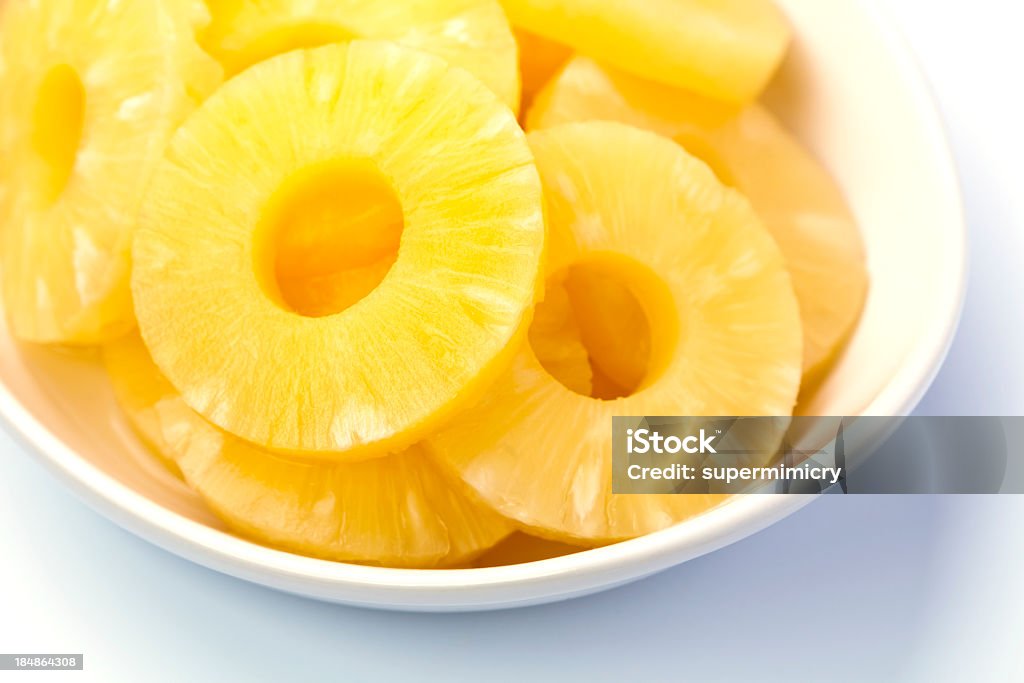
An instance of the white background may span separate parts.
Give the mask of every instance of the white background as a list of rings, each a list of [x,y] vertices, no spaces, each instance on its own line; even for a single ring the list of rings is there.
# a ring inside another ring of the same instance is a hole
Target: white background
[[[825,498],[755,537],[632,586],[573,602],[508,612],[460,615],[411,615],[380,613],[314,603],[249,585],[189,564],[128,535],[81,505],[4,437],[0,441],[0,652],[86,652],[88,672],[0,674],[0,680],[137,681],[440,680],[947,681],[1024,681],[1024,498]],[[934,414],[1024,414],[1024,131],[1022,7],[1016,0],[886,0],[923,61],[945,112],[962,172],[973,242],[973,275],[964,324],[946,368],[920,410]]]

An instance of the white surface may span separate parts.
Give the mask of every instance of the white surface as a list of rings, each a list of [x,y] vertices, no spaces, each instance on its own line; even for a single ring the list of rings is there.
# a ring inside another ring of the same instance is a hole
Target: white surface
[[[447,680],[505,679],[618,680],[643,674],[649,680],[745,681],[750,680],[1023,681],[1024,591],[1018,578],[1024,571],[1024,501],[1013,499],[868,498],[823,500],[752,539],[628,588],[574,602],[504,613],[452,616],[382,614],[316,604],[259,589],[203,570],[138,541],[88,511],[5,440],[0,442],[0,651],[86,651],[89,673],[31,674],[34,680],[272,680],[320,678],[406,680],[434,675]],[[923,410],[938,413],[1021,413],[1024,408],[1024,306],[1024,277],[1017,268],[1024,243],[1024,211],[1018,191],[1024,105],[1014,87],[1024,51],[1016,35],[1024,10],[1003,0],[956,3],[891,0],[933,78],[949,120],[962,166],[974,238],[974,278],[963,335]]]

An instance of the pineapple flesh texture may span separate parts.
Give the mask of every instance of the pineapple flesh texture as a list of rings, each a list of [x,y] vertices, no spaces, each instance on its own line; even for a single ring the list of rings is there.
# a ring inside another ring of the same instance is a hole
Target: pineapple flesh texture
[[[650,366],[639,388],[626,398],[603,400],[573,392],[545,370],[529,346],[522,349],[510,370],[492,388],[486,398],[428,441],[429,450],[453,467],[487,504],[537,535],[590,546],[630,538],[667,527],[721,503],[725,498],[711,494],[630,496],[611,494],[611,418],[615,415],[759,415],[785,417],[791,415],[800,383],[801,337],[798,308],[780,252],[745,199],[720,184],[708,168],[672,142],[654,134],[614,123],[583,123],[531,133],[530,140],[547,194],[549,229],[548,271],[552,277],[583,264],[625,282],[643,309],[650,326]],[[781,441],[781,429],[770,436]]]
[[[515,38],[498,0],[281,0],[207,0],[214,20],[202,37],[203,46],[221,62],[230,76],[268,58],[297,49],[321,46],[329,43],[355,39],[385,40],[431,53],[471,72],[495,92],[502,101],[518,111],[520,90]]]
[[[221,81],[221,68],[199,48],[195,34],[209,17],[200,0],[135,0],[117,3],[86,0],[49,0],[45,2],[7,2],[0,6],[0,201],[4,304],[14,335],[23,341],[72,345],[98,343],[128,331],[134,323],[129,292],[129,244],[145,188],[169,138],[181,122]]]
[[[429,567],[466,563],[510,534],[511,523],[464,496],[461,482],[448,476],[417,446],[397,454],[358,463],[334,464],[290,460],[260,449],[219,430],[189,408],[156,367],[138,334],[131,334],[104,347],[104,361],[126,413],[145,441],[162,457],[179,466],[185,478],[220,518],[234,531],[272,547],[319,558],[400,567]]]
[[[691,94],[642,80],[584,58],[574,58],[548,86],[529,113],[528,129],[535,130],[578,121],[611,120],[647,129],[673,139],[711,166],[723,182],[738,189],[748,198],[785,255],[801,310],[804,333],[804,359],[805,385],[811,386],[820,379],[857,323],[867,295],[869,279],[863,242],[856,221],[839,187],[826,171],[763,106],[757,104],[741,109],[727,107]]]
[[[473,76],[425,53],[374,41],[356,41],[286,54],[262,63],[226,83],[174,137],[152,183],[133,249],[133,293],[140,330],[158,366],[192,408],[222,429],[263,447],[296,455],[356,460],[396,452],[419,441],[462,406],[472,403],[507,366],[526,333],[541,274],[544,233],[542,190],[532,154],[512,112]],[[342,178],[374,168],[392,187],[404,214],[400,245],[393,265],[376,288],[349,308],[320,317],[296,311],[281,297],[282,279],[271,262],[282,241],[276,229],[292,225],[288,196],[304,198],[308,188],[339,173]]]
[[[782,61],[791,39],[791,29],[785,17],[771,0],[501,0],[515,28],[567,45],[581,54],[598,59],[635,74],[723,101],[745,103],[755,100],[766,86]]]

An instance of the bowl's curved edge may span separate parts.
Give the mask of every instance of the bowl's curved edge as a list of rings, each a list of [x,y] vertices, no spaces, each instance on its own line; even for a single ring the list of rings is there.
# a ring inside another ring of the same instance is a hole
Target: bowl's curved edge
[[[572,598],[631,582],[734,543],[769,526],[814,500],[813,496],[746,496],[678,526],[616,545],[522,565],[468,570],[400,570],[334,563],[272,550],[192,521],[151,502],[77,456],[18,403],[5,387],[0,386],[0,421],[8,433],[89,506],[132,533],[164,549],[206,567],[251,582],[311,598],[357,606],[412,611],[456,611],[524,606]],[[968,241],[960,184],[941,115],[923,72],[896,28],[876,4],[865,3],[919,97],[931,103],[931,115],[921,125],[936,150],[942,152],[946,203],[960,243],[950,250],[958,255],[944,294],[957,304],[930,322],[925,338],[931,342],[898,372],[888,390],[868,407],[867,414],[904,416],[914,408],[934,380],[952,344],[966,296]]]
[[[942,294],[955,304],[944,315],[935,318],[922,338],[932,340],[911,362],[904,365],[894,380],[895,387],[906,387],[903,400],[885,400],[890,395],[896,396],[901,392],[890,390],[870,405],[864,415],[904,416],[913,411],[933,384],[950,352],[963,316],[969,280],[971,249],[963,188],[948,129],[934,88],[916,54],[890,14],[877,0],[862,0],[892,52],[899,56],[899,66],[916,99],[927,102],[930,115],[922,121],[919,130],[931,141],[930,145],[942,159],[942,163],[931,170],[941,172],[944,191],[936,199],[946,203],[945,213],[949,218],[948,234],[957,238],[950,251],[954,256],[948,264],[946,288]]]

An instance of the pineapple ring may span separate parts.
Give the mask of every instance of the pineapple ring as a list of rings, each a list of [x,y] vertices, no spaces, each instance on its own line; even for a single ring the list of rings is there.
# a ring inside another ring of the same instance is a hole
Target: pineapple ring
[[[528,345],[483,401],[427,442],[432,452],[451,465],[487,504],[537,535],[589,544],[619,540],[652,532],[701,512],[724,499],[709,495],[612,495],[611,490],[611,417],[617,415],[791,415],[800,384],[801,334],[797,304],[779,250],[742,196],[722,186],[706,166],[663,137],[614,123],[572,124],[529,134],[547,194],[549,213],[549,271],[555,279],[568,268],[583,264],[624,282],[644,307],[651,329],[651,368],[636,394],[609,402],[575,394],[546,372]]]
[[[785,17],[772,0],[502,0],[515,28],[570,46],[580,53],[644,77],[725,101],[744,103],[755,100],[765,87],[783,59],[791,38],[791,30]]]
[[[520,90],[515,40],[499,0],[225,0],[208,0],[213,22],[202,37],[203,46],[220,61],[231,76],[267,58],[299,48],[309,48],[356,38],[389,41],[437,55],[453,65],[467,69],[487,85],[508,105],[518,111]]]
[[[3,225],[3,297],[14,335],[24,341],[89,345],[125,333],[133,324],[129,287],[130,241],[144,189],[172,133],[202,98],[220,84],[221,68],[199,48],[194,32],[209,16],[199,0],[142,0],[98,4],[90,0],[51,0],[47,2],[7,2],[0,6],[0,129],[0,221]]]
[[[586,58],[574,58],[543,92],[528,115],[529,131],[588,120],[609,120],[644,128],[673,139],[711,165],[723,182],[732,185],[748,198],[785,255],[800,306],[804,332],[804,361],[805,383],[813,383],[832,360],[858,320],[867,294],[868,280],[863,241],[854,218],[838,186],[823,167],[785,130],[772,114],[758,104],[739,111],[685,92],[673,90],[602,66]],[[619,353],[608,360],[630,362],[630,357]]]
[[[157,454],[177,464],[187,481],[228,526],[246,536],[278,548],[320,558],[407,567],[424,567],[465,563],[509,535],[512,526],[500,516],[476,504],[458,490],[461,483],[446,476],[433,461],[416,447],[401,453],[363,462],[343,464],[305,462],[281,458],[222,432],[191,410],[156,368],[138,334],[132,334],[105,347],[104,360],[119,399],[134,427]]]
[[[141,332],[157,364],[192,408],[226,431],[273,450],[337,459],[358,459],[398,451],[420,440],[455,410],[477,398],[510,361],[519,340],[523,338],[536,293],[544,241],[542,190],[532,155],[512,112],[475,78],[427,54],[380,42],[357,41],[284,55],[262,63],[228,82],[177,132],[151,186],[134,245],[133,292]],[[379,286],[361,301],[339,313],[318,318],[300,316],[281,301],[266,251],[266,218],[280,189],[322,166],[372,163],[391,183],[405,213],[398,258]]]

